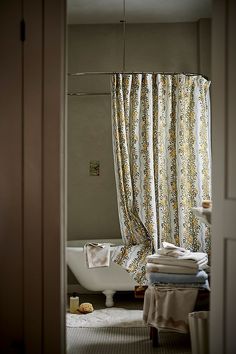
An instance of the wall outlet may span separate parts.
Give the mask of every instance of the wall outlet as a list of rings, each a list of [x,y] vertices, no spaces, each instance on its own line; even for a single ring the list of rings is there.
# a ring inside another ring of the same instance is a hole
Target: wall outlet
[[[100,174],[100,161],[95,160],[91,160],[93,161],[90,161],[89,166],[89,175],[92,176],[99,176]]]

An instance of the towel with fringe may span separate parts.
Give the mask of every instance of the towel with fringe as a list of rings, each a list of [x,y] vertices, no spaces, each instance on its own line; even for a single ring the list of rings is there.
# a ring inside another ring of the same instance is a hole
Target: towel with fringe
[[[165,286],[160,287],[156,286],[149,286],[145,292],[143,312],[143,319],[146,324],[154,327],[159,329],[168,330],[174,331],[182,333],[189,333],[188,318],[188,314],[194,310],[195,305],[198,293],[198,288],[190,288],[180,287],[176,288]]]

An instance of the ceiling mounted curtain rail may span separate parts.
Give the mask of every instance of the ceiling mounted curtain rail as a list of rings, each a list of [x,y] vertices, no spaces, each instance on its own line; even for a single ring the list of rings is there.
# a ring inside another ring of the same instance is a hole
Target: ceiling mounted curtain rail
[[[96,92],[98,93],[94,92],[68,92],[67,95],[70,96],[102,96],[111,95],[111,93],[109,92]]]
[[[123,71],[119,72],[84,72],[68,73],[68,76],[74,77],[90,75],[104,75],[123,74],[155,74],[174,75],[183,74],[187,76],[201,76],[208,80],[208,77],[199,73],[178,72],[172,72],[154,71],[142,71],[136,72],[138,71],[130,72],[126,72]]]
[[[89,75],[103,75],[124,74],[155,74],[174,75],[183,74],[187,76],[201,76],[205,78],[207,80],[209,80],[208,77],[198,73],[176,72],[151,71],[144,71],[140,72],[136,71],[132,72],[126,72],[126,5],[125,0],[123,0],[123,19],[119,21],[123,24],[123,54],[122,71],[120,72],[114,72],[110,71],[104,72],[82,72],[68,73],[67,75],[70,77],[79,77]],[[98,93],[92,92],[70,92],[66,95],[73,96],[100,96],[109,95],[112,93],[108,92],[102,92]]]
[[[207,80],[208,82],[209,78],[204,75],[197,73],[174,72],[160,72],[154,71],[152,72],[84,72],[72,73],[68,73],[68,76],[76,77],[90,75],[104,75],[123,74],[155,74],[174,75],[183,74],[187,76],[201,76]],[[102,92],[98,93],[92,92],[70,92],[66,95],[73,96],[102,96],[109,95],[112,93],[108,92]]]

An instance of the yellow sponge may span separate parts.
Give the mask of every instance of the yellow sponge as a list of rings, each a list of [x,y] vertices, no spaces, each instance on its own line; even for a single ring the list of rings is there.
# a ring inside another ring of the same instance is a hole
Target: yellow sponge
[[[94,311],[93,305],[90,303],[82,303],[79,307],[79,311],[82,313],[87,314],[85,313],[90,313]]]

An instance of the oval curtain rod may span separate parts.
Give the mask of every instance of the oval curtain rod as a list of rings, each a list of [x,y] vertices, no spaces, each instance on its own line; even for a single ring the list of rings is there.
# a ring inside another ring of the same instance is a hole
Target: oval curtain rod
[[[123,68],[122,72],[84,72],[68,73],[67,75],[72,77],[76,77],[88,75],[102,75],[123,74],[159,74],[172,75],[183,74],[187,76],[201,76],[205,78],[208,81],[207,77],[203,75],[195,73],[175,72],[155,72],[157,71],[149,72],[126,72],[126,5],[125,0],[123,0],[123,20],[120,21],[123,25]],[[100,95],[110,95],[110,92],[104,92],[98,93],[90,92],[92,93],[84,92],[71,92],[66,94],[73,96]]]
[[[109,92],[96,92],[98,93],[92,92],[70,92],[66,94],[69,96],[100,96],[111,95],[111,93]]]
[[[74,77],[88,75],[104,75],[123,74],[156,74],[171,75],[175,75],[182,74],[188,76],[201,76],[207,80],[209,80],[207,76],[197,73],[179,72],[172,72],[154,71],[130,72],[123,71],[119,72],[116,71],[112,72],[83,72],[69,73],[66,75]]]
[[[183,73],[177,72],[79,72],[77,73],[68,73],[68,76],[76,77],[80,76],[91,75],[103,75],[122,74],[159,74],[172,75],[183,74],[187,76],[201,76],[207,80],[208,81],[210,80],[205,76],[201,74],[195,73],[187,73],[181,72]],[[70,92],[66,94],[70,96],[102,96],[109,95],[112,93],[108,92],[96,92],[98,93],[90,92],[92,93],[86,92]]]

